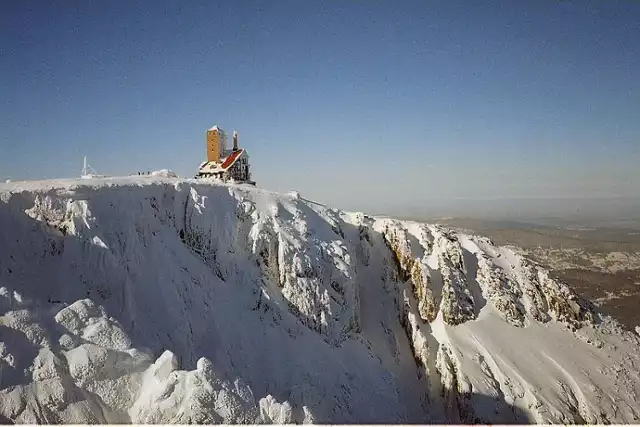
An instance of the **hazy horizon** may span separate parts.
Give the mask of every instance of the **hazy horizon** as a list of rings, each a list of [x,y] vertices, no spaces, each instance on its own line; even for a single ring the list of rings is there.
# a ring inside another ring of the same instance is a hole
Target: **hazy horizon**
[[[640,197],[613,197],[569,198],[515,198],[493,199],[436,200],[422,206],[408,206],[404,209],[396,210],[390,213],[397,216],[414,219],[429,219],[450,217],[497,221],[517,221],[525,223],[547,224],[557,226],[572,224],[578,224],[601,227],[640,228]]]

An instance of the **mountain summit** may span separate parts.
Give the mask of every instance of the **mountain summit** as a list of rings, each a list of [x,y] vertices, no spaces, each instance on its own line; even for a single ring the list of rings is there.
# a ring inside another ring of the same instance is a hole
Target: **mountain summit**
[[[483,237],[456,233],[443,227],[344,212],[305,199],[297,193],[282,195],[252,187],[157,177],[0,183],[0,420],[24,423],[236,423],[351,423],[448,422],[637,423],[640,415],[640,337],[600,313],[537,265]]]

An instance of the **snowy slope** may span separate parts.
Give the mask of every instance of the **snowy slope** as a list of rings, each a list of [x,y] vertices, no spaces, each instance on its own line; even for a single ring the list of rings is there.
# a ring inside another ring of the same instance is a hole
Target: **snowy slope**
[[[603,316],[536,265],[480,237],[455,233],[442,227],[343,212],[308,201],[296,193],[282,195],[247,186],[222,185],[161,177],[0,183],[0,421],[85,423],[90,422],[170,423],[175,422],[507,422],[638,422],[640,385],[640,337]]]

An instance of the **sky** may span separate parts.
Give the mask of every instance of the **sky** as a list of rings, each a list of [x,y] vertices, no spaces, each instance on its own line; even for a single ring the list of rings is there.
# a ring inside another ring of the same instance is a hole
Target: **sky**
[[[485,1],[479,0],[363,1],[263,1],[63,1],[0,1],[0,179],[22,180],[79,176],[84,155],[97,172],[114,176],[167,168],[191,178],[205,157],[206,130],[216,123],[229,133],[237,129],[241,145],[247,149],[257,186],[277,191],[298,190],[302,196],[345,209],[378,212],[426,212],[429,207],[460,206],[477,201],[541,199],[552,200],[640,197],[640,1]]]

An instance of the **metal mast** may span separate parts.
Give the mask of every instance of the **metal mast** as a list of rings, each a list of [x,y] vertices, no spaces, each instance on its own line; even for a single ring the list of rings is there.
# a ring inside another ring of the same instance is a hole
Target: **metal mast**
[[[87,158],[88,157],[84,156],[83,168],[81,174],[82,176],[93,175],[97,175],[97,173],[87,162]]]

